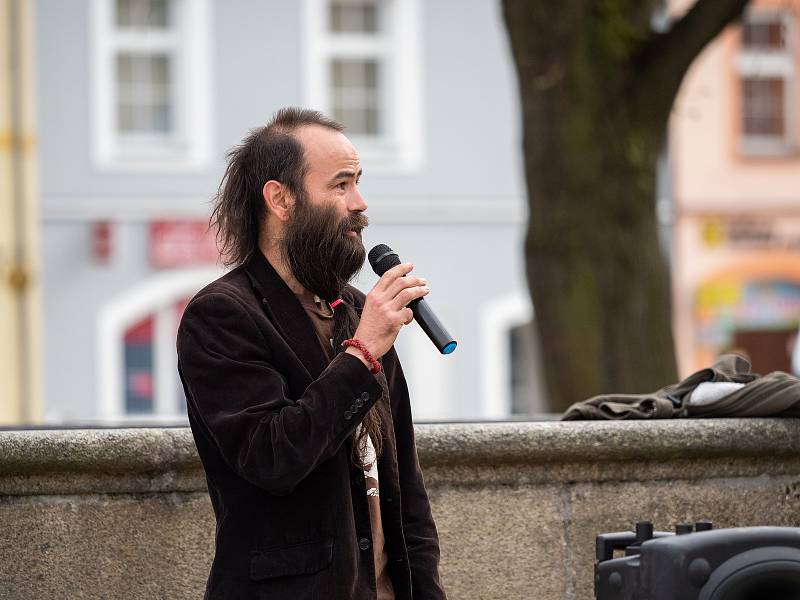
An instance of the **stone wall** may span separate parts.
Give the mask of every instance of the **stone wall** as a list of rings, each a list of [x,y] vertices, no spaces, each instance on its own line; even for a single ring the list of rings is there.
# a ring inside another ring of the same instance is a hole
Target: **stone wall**
[[[710,519],[718,526],[800,525],[800,420],[722,419],[623,423],[561,423],[555,422],[418,425],[417,443],[441,539],[443,578],[451,599],[531,598],[536,600],[591,599],[595,534],[630,528],[635,520],[653,520],[657,528],[670,528],[677,522]],[[0,431],[0,598],[17,600],[61,598],[200,599],[212,552],[214,524],[203,475],[188,429],[120,429],[116,430]]]

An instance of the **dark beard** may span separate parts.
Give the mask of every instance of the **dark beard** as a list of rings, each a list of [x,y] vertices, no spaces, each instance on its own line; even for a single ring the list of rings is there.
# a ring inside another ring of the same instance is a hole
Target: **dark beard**
[[[333,205],[318,206],[311,203],[305,193],[300,193],[297,199],[292,217],[287,225],[281,245],[284,260],[299,283],[306,289],[329,301],[339,298],[344,287],[362,267],[366,253],[360,235],[361,230],[368,225],[368,218],[361,213],[350,213],[343,219],[339,217]],[[367,412],[358,435],[352,434],[351,462],[363,470],[366,466],[362,461],[360,449],[365,446],[367,435],[373,441],[377,457],[382,456],[384,419],[381,414],[381,404],[376,404]],[[346,301],[334,310],[334,352],[343,352],[341,342],[353,335],[359,321],[359,314],[355,307]],[[355,230],[359,235],[354,237],[344,235],[349,230]],[[384,394],[388,399],[388,389],[384,389]],[[387,386],[383,377],[381,387]]]
[[[360,270],[364,262],[366,252],[359,233],[368,223],[367,217],[361,213],[351,213],[340,219],[333,204],[314,205],[304,193],[299,194],[294,206],[294,213],[287,226],[281,245],[284,259],[299,283],[307,290],[328,301],[339,298],[344,287]],[[359,234],[354,237],[344,235],[351,229]]]

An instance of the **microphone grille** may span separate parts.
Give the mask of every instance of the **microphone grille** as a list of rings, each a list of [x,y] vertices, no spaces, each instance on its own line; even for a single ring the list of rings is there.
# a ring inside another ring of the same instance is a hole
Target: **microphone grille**
[[[379,244],[372,248],[368,254],[368,260],[374,272],[380,277],[388,270],[401,262],[398,255],[388,246],[384,244]]]

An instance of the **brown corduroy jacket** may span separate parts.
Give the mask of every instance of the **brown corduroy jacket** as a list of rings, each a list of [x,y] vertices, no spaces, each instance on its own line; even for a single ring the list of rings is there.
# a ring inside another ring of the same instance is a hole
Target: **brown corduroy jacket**
[[[375,599],[374,567],[369,514],[363,472],[352,464],[350,436],[367,411],[379,402],[385,422],[383,454],[378,465],[381,488],[381,507],[390,575],[397,599],[444,599],[438,575],[439,541],[417,457],[407,387],[394,349],[383,358],[383,372],[374,377],[358,358],[342,352],[328,363],[304,308],[259,251],[249,261],[204,288],[190,302],[181,321],[177,339],[179,371],[187,399],[189,421],[206,476],[217,523],[215,555],[207,584],[206,599]],[[363,294],[348,286],[344,300],[363,307]]]

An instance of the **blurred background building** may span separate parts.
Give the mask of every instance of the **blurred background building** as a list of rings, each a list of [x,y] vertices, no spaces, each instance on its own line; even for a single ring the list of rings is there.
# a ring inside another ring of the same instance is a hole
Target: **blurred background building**
[[[674,326],[680,370],[685,374],[709,364],[721,351],[737,349],[750,355],[755,372],[800,371],[800,355],[791,365],[800,321],[800,78],[800,2],[789,0],[758,0],[750,4],[742,26],[730,27],[710,45],[692,67],[674,107],[670,133],[670,156],[672,165]]]
[[[0,293],[0,380],[4,384],[0,423],[185,422],[185,408],[175,368],[174,336],[184,305],[199,288],[222,272],[207,224],[212,199],[224,170],[225,152],[284,105],[315,107],[346,123],[365,167],[362,185],[372,225],[364,232],[365,244],[388,243],[432,282],[431,303],[460,342],[455,354],[441,358],[414,324],[397,340],[418,419],[501,418],[544,411],[522,254],[526,211],[517,87],[499,0],[2,0],[3,99],[0,103],[0,235],[3,284]],[[789,370],[800,316],[800,24],[796,0],[753,1],[743,26],[731,26],[695,61],[674,108],[656,202],[672,264],[676,345],[682,375],[709,364],[719,352],[735,348],[749,352],[757,371]],[[366,269],[355,284],[367,291],[376,279]],[[682,11],[692,0],[670,0],[670,10]]]
[[[224,172],[224,152],[284,105],[313,106],[346,123],[364,167],[362,186],[372,224],[365,232],[365,244],[388,243],[432,282],[430,301],[460,343],[456,353],[442,358],[415,325],[402,333],[398,343],[418,419],[499,417],[536,408],[529,359],[513,378],[512,346],[530,350],[523,326],[531,318],[522,265],[525,201],[516,85],[498,2],[486,0],[260,0],[37,0],[36,24],[44,281],[45,374],[44,419],[50,422],[133,421],[183,421],[186,411],[175,368],[174,336],[184,305],[201,286],[220,274],[214,243],[207,231],[211,199]],[[364,271],[355,284],[368,291],[376,277]]]

